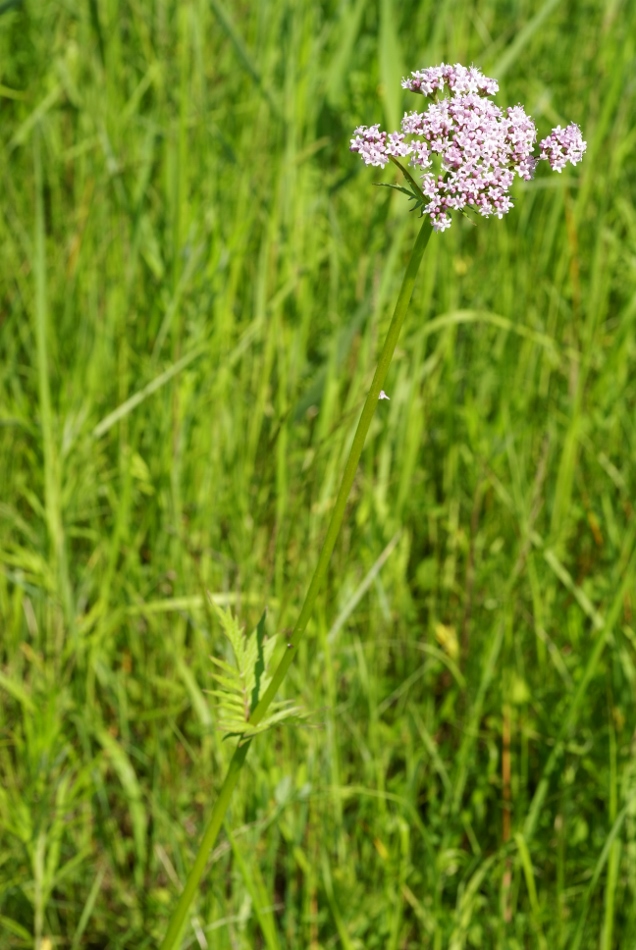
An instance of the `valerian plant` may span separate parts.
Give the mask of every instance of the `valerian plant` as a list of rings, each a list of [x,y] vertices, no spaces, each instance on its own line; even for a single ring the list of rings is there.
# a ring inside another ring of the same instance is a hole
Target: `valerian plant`
[[[360,416],[315,571],[294,628],[281,659],[271,677],[266,671],[271,646],[266,645],[261,624],[252,643],[244,643],[235,619],[221,612],[221,624],[233,647],[238,666],[234,668],[217,660],[215,697],[220,701],[221,720],[229,733],[238,734],[238,741],[192,868],[163,941],[162,950],[172,950],[176,946],[207,861],[221,827],[254,735],[288,716],[293,711],[285,705],[276,707],[276,697],[310,618],[337,539],[368,430],[379,401],[388,398],[382,389],[409,305],[418,269],[432,232],[444,232],[452,224],[452,213],[500,218],[513,207],[510,191],[516,176],[529,181],[534,175],[539,162],[546,160],[554,171],[561,172],[567,163],[577,165],[587,148],[577,125],[558,126],[536,146],[537,128],[521,104],[502,109],[491,100],[499,85],[476,68],[443,64],[411,73],[402,83],[404,88],[430,101],[425,111],[406,112],[399,131],[387,133],[377,125],[357,127],[349,147],[368,165],[384,168],[390,161],[400,169],[407,184],[389,185],[407,194],[424,219],[409,259],[387,336]]]

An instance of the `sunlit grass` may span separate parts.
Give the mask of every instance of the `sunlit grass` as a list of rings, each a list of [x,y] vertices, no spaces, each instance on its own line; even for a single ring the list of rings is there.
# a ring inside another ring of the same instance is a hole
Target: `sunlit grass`
[[[543,134],[556,122],[578,121],[590,147],[574,174],[540,178],[515,193],[516,208],[504,221],[457,222],[429,248],[382,402],[369,438],[326,590],[285,689],[309,710],[308,724],[258,738],[187,933],[187,945],[218,947],[629,947],[636,939],[634,542],[634,323],[633,10],[630,4],[443,4],[191,3],[66,2],[0,8],[0,74],[3,150],[0,213],[0,620],[1,626],[0,945],[96,947],[153,947],[161,937],[232,749],[216,730],[210,657],[224,643],[206,591],[252,626],[268,604],[270,633],[293,626],[417,225],[400,199],[375,188],[348,151],[349,132],[360,121],[394,123],[409,99],[390,100],[395,74],[441,60],[473,62],[501,80],[503,102],[524,101]]]

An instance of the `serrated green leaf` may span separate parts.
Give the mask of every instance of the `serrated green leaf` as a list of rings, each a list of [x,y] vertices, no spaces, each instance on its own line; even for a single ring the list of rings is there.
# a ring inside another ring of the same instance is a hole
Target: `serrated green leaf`
[[[237,669],[225,661],[217,657],[211,656],[210,658],[213,663],[223,669],[228,673],[234,676],[238,677]]]
[[[223,709],[234,709],[239,710],[242,715],[245,708],[240,699],[236,699],[228,695],[227,691],[219,690],[215,690],[210,693],[215,697],[223,702]]]
[[[265,629],[266,611],[261,617],[253,634],[246,637],[236,618],[213,602],[213,607],[221,623],[222,628],[232,648],[236,667],[218,657],[210,657],[215,667],[212,674],[216,688],[208,692],[218,701],[217,727],[226,733],[225,738],[233,736],[253,736],[265,731],[273,725],[292,718],[300,718],[302,712],[289,701],[276,702],[272,705],[269,716],[255,726],[250,724],[249,716],[258,703],[269,682],[268,670],[276,644],[275,638],[267,638]]]
[[[239,678],[222,676],[221,674],[213,673],[214,681],[222,687],[231,692],[240,692],[242,696],[242,683]]]

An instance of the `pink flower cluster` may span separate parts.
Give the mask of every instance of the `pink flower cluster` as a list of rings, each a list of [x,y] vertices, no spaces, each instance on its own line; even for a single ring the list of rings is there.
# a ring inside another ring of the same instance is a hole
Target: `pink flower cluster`
[[[578,126],[571,124],[564,130],[559,126],[541,143],[538,159],[533,153],[537,128],[520,104],[503,111],[486,97],[498,91],[497,81],[484,76],[476,67],[443,65],[412,73],[402,84],[406,88],[434,99],[425,113],[405,113],[400,132],[386,133],[378,125],[357,127],[351,142],[351,151],[358,152],[367,165],[383,167],[392,159],[409,158],[409,164],[422,170],[422,214],[428,214],[435,230],[442,231],[451,226],[450,211],[471,207],[484,217],[496,215],[500,218],[513,207],[509,192],[516,175],[526,180],[532,179],[538,160],[547,159],[552,168],[560,172],[568,161],[574,165],[580,161],[586,148]],[[438,99],[438,95],[447,86],[451,97]]]
[[[554,170],[560,173],[568,162],[574,165],[581,161],[586,148],[586,142],[582,140],[580,130],[576,124],[572,123],[564,129],[559,125],[544,139],[540,143],[540,159],[547,159]]]

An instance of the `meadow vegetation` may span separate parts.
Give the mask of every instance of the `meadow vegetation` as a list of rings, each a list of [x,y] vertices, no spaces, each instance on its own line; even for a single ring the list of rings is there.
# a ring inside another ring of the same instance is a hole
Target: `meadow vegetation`
[[[0,791],[0,948],[151,948],[160,942],[233,748],[218,727],[210,655],[227,658],[227,646],[207,592],[251,631],[267,605],[267,628],[283,649],[313,568],[344,460],[418,225],[404,198],[372,183],[395,180],[393,169],[368,171],[347,149],[353,128],[361,123],[397,128],[403,109],[418,107],[399,86],[408,71],[443,61],[477,65],[500,81],[500,104],[524,103],[544,136],[556,123],[579,122],[589,149],[580,167],[515,187],[515,209],[502,220],[461,220],[429,242],[410,313],[366,447],[327,584],[283,691],[305,709],[307,719],[257,737],[184,937],[183,947],[374,950],[489,948],[624,948],[636,945],[636,416],[635,5],[627,0],[402,0],[236,0],[25,0],[0,3]]]

